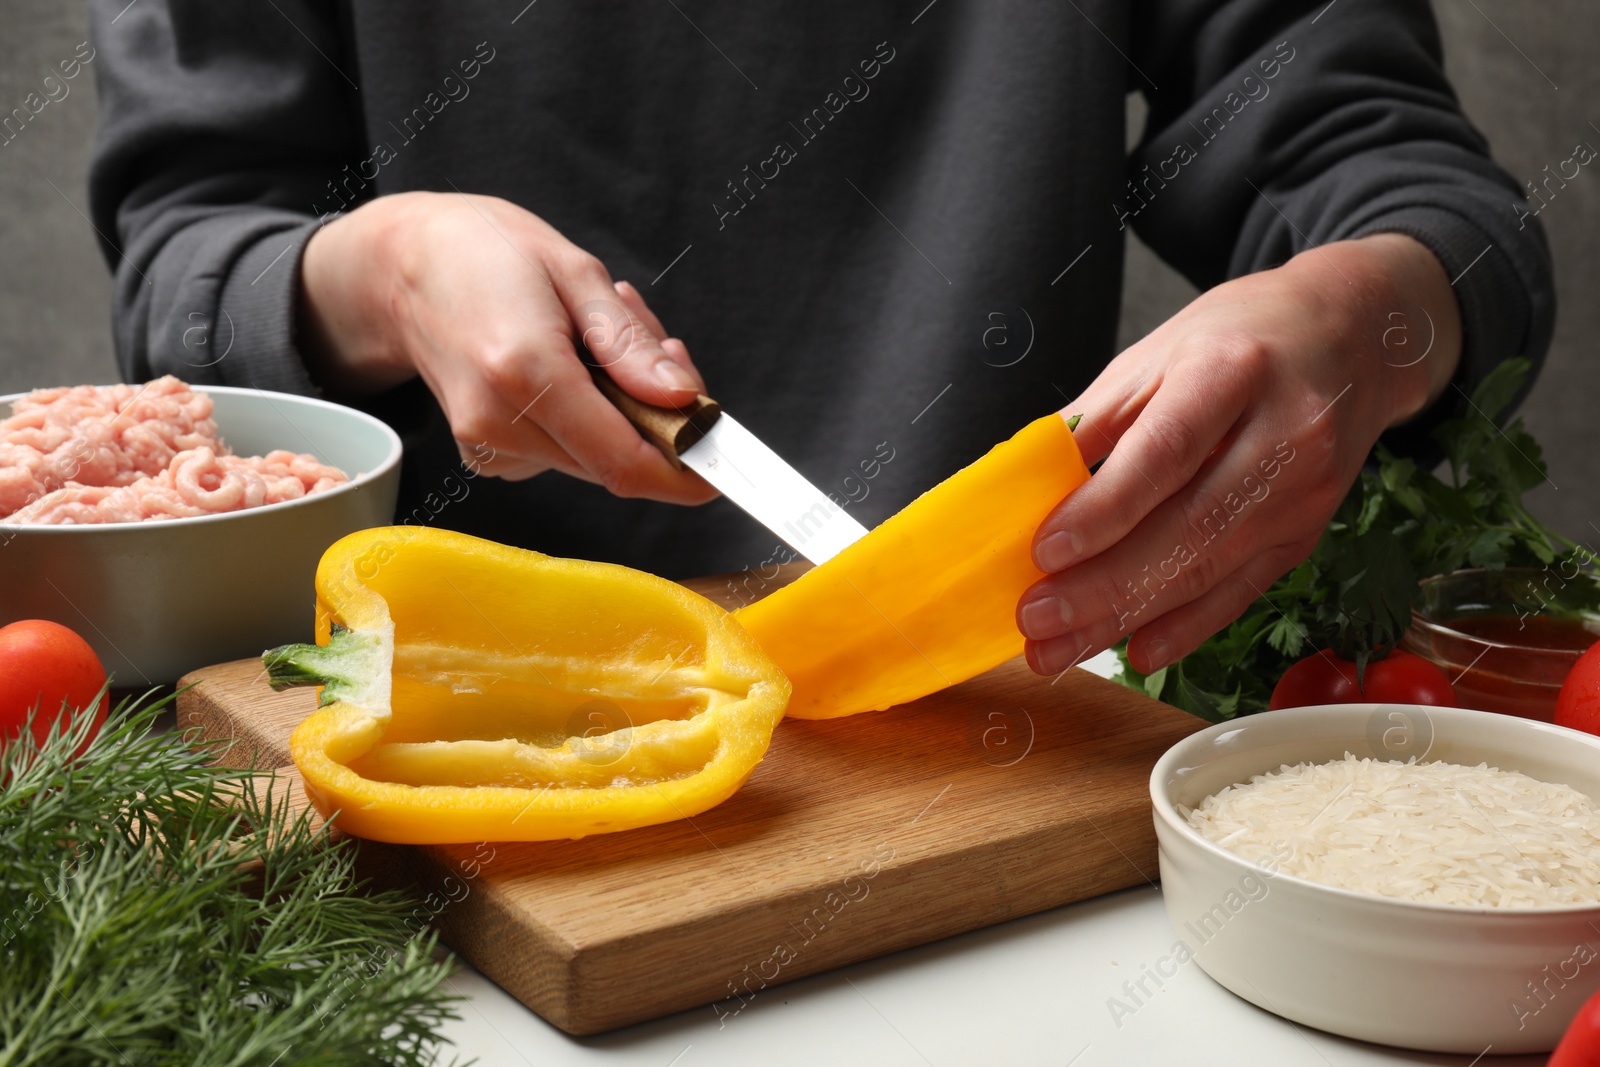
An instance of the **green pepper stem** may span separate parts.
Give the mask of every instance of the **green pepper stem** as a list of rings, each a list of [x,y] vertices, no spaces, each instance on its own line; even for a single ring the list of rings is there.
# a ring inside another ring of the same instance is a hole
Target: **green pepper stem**
[[[388,670],[385,643],[379,633],[353,630],[335,624],[326,645],[294,643],[267,650],[262,656],[269,684],[274,691],[301,686],[323,686],[319,704],[324,706],[363,690],[369,685],[375,671]]]

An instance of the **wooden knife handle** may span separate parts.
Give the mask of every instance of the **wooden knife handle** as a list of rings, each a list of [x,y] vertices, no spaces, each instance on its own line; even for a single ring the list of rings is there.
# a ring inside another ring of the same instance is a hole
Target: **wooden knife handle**
[[[675,468],[682,469],[681,454],[701,439],[722,412],[718,403],[707,396],[699,395],[692,404],[679,408],[656,407],[638,400],[627,393],[602,369],[591,367],[591,373],[598,389],[640,432],[645,439],[657,447]]]

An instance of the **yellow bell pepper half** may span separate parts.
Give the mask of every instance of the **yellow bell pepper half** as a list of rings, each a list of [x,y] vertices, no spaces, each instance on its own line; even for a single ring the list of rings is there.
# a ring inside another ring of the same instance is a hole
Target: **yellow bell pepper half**
[[[926,493],[828,561],[766,597],[736,611],[736,617],[794,684],[788,714],[798,718],[830,718],[902,704],[976,676],[1023,652],[1024,641],[1014,620],[1018,599],[1043,574],[1032,561],[1032,538],[1049,512],[1090,476],[1071,433],[1076,422],[1053,413],[1032,423]]]
[[[317,645],[288,645],[263,655],[273,687],[321,684],[320,706],[292,735],[291,752],[315,807],[349,834],[395,843],[446,843],[574,838],[666,822],[700,813],[732,795],[763,757],[790,695],[789,681],[726,611],[675,583],[625,567],[552,557],[438,529],[394,527],[366,530],[341,539],[324,554],[316,575]]]

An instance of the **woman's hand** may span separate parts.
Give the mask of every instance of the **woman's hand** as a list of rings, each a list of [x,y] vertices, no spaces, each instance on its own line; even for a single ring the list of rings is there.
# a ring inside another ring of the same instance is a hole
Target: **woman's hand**
[[[314,376],[335,391],[376,392],[420,375],[440,402],[465,460],[478,472],[515,480],[553,469],[602,485],[614,494],[688,504],[702,503],[717,494],[693,473],[675,470],[598,391],[577,354],[578,338],[625,391],[650,405],[682,406],[705,388],[683,342],[669,336],[633,286],[613,280],[599,260],[578,248],[536,215],[498,198],[457,194],[407,193],[378,198],[318,230],[307,244],[301,264],[300,337]]]
[[[1147,674],[1180,658],[1232,621],[1277,578],[1308,556],[1382,431],[1418,413],[1447,387],[1460,356],[1460,315],[1442,266],[1426,247],[1404,235],[1382,234],[1309,250],[1281,267],[1231,281],[1206,292],[1115,360],[1065,412],[1083,414],[1074,434],[1087,462],[1104,466],[1045,520],[1034,539],[1034,559],[1046,576],[1023,595],[1017,612],[1032,669],[1055,674],[1134,633],[1127,652],[1134,668]]]

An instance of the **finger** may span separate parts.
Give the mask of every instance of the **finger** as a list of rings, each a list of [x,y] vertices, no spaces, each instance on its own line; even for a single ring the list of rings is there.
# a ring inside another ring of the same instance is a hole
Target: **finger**
[[[1219,632],[1235,620],[1278,579],[1309,555],[1316,542],[1312,540],[1277,546],[1266,552],[1253,555],[1237,570],[1223,579],[1199,598],[1159,617],[1137,631],[1130,640],[1128,648],[1129,661],[1139,673],[1149,674],[1193,652],[1211,635]]]
[[[1047,640],[1091,628],[1109,620],[1125,632],[1200,596],[1266,543],[1316,534],[1327,516],[1285,496],[1300,480],[1276,481],[1285,477],[1282,461],[1263,468],[1259,460],[1276,456],[1274,448],[1250,437],[1226,454],[1203,465],[1196,478],[1178,494],[1163,502],[1123,540],[1081,563],[1037,581],[1021,598],[1017,618],[1019,629],[1028,639]]]
[[[1059,572],[1122,541],[1145,517],[1190,482],[1247,408],[1247,390],[1192,373],[1171,373],[1123,435],[1094,476],[1047,516],[1034,536],[1034,560],[1046,573]]]
[[[516,454],[497,448],[485,441],[464,442],[458,439],[456,443],[463,468],[473,476],[484,475],[507,481],[522,481],[552,469],[571,474],[582,470],[552,442],[534,454]]]
[[[641,293],[627,280],[619,280],[614,283],[614,288],[627,308],[637,317],[659,338],[665,338],[670,335],[658,318],[645,302]]]
[[[540,474],[552,471],[596,484],[599,480],[587,471],[542,430],[535,427],[538,436],[522,435],[512,444],[497,448],[486,441],[467,443],[458,439],[457,444],[464,468],[474,475],[481,474],[512,482],[527,480]]]
[[[1074,633],[1044,641],[1029,640],[1025,642],[1024,657],[1030,668],[1037,674],[1048,676],[1057,675],[1090,659],[1097,651],[1091,643],[1091,635]]]
[[[686,345],[681,339],[670,337],[658,318],[645,302],[643,296],[636,288],[626,281],[618,281],[614,285],[626,308],[648,327],[656,337],[661,338],[661,347],[665,355],[681,365],[702,383],[698,392],[705,392],[703,376],[694,365]]]
[[[715,497],[715,490],[691,472],[674,469],[599,392],[577,358],[570,338],[564,330],[547,332],[538,347],[530,343],[484,361],[485,377],[446,380],[435,386],[458,443],[479,455],[483,473],[515,481],[552,469],[598,484],[619,496],[636,496],[682,504],[699,504]]]
[[[1074,430],[1074,437],[1086,465],[1092,468],[1107,458],[1154,393],[1153,389],[1147,393],[1137,388],[1136,383],[1126,382],[1096,390],[1092,388],[1060,410],[1067,417],[1078,416],[1078,422]]]
[[[1147,347],[1152,342],[1147,338],[1116,356],[1080,395],[1060,410],[1067,416],[1080,416],[1074,435],[1086,465],[1091,467],[1105,459],[1160,387],[1162,380],[1158,365],[1165,360],[1155,360],[1159,369],[1154,373],[1149,369],[1152,358]]]
[[[469,380],[449,382],[438,392],[464,466],[473,475],[482,474],[510,481],[522,480],[552,469],[575,475],[583,470],[528,413],[547,398],[547,391],[542,391],[535,401],[520,409],[513,409],[507,401],[508,393],[489,389]]]
[[[681,339],[669,337],[661,341],[663,351],[683,365],[694,368],[685,343]],[[698,369],[694,371],[698,376]]]
[[[552,370],[556,375],[553,391],[560,390],[561,402],[542,409],[538,422],[567,454],[581,466],[587,479],[603,486],[615,496],[641,497],[683,504],[699,504],[714,498],[717,492],[691,471],[672,467],[658,448],[646,442],[628,420],[596,389],[585,368],[573,357]]]
[[[1115,605],[1108,616],[1069,631],[1042,639],[1029,637],[1025,642],[1025,657],[1036,673],[1053,675],[1078,664],[1111,647],[1129,636],[1129,616],[1138,614],[1136,610],[1123,605],[1119,611]]]
[[[1314,537],[1297,545],[1280,545],[1269,551],[1248,556],[1242,566],[1196,599],[1155,618],[1147,612],[1131,611],[1144,625],[1130,636],[1127,616],[1102,620],[1083,629],[1046,640],[1025,642],[1025,657],[1036,674],[1053,675],[1085,661],[1129,637],[1128,662],[1141,674],[1149,674],[1192,652],[1208,637],[1226,627],[1269,585],[1307,556],[1316,542]]]
[[[576,339],[623,389],[640,400],[656,406],[677,407],[691,403],[704,386],[695,372],[667,354],[661,346],[661,337],[627,306],[601,262],[586,253],[576,252],[559,263],[551,274],[555,290],[571,319]]]
[[[508,340],[466,340],[418,328],[414,332],[418,342],[427,348],[429,357],[415,361],[420,375],[441,405],[466,468],[474,472],[509,480],[521,480],[553,468],[571,473],[582,469],[539,424],[537,408],[557,402],[550,398],[552,383],[540,373],[540,347],[558,347],[573,352],[565,312],[553,299],[536,297],[517,308],[517,320]]]
[[[1091,467],[1105,459],[1163,383],[1170,353],[1193,327],[1185,313],[1180,312],[1119,353],[1077,398],[1061,409],[1066,416],[1082,415],[1075,436],[1086,464]]]

